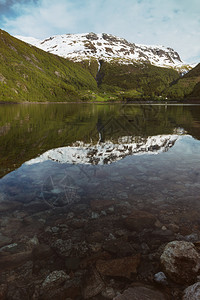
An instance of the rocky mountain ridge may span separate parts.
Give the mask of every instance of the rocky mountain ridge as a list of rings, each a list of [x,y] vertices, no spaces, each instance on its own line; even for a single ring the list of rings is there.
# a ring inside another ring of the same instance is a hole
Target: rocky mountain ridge
[[[19,39],[43,50],[74,61],[78,61],[95,59],[99,61],[103,60],[109,62],[114,61],[123,64],[129,64],[133,62],[149,63],[156,66],[162,67],[173,68],[181,72],[191,69],[191,67],[182,61],[178,53],[169,47],[159,46],[154,45],[150,46],[131,43],[124,39],[109,34],[103,33],[98,34],[92,33],[86,33],[84,34],[66,34],[53,36],[43,40],[38,40],[34,38],[19,36],[15,36]]]

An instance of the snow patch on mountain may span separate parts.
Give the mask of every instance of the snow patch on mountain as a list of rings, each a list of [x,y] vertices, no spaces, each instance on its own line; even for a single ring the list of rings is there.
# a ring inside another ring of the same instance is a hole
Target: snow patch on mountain
[[[131,43],[124,39],[108,34],[103,33],[99,34],[91,33],[85,33],[83,34],[68,34],[52,36],[44,40],[38,40],[33,38],[20,36],[16,36],[16,38],[35,46],[43,50],[74,61],[80,61],[93,58],[99,61],[102,60],[110,62],[115,61],[125,64],[129,64],[133,62],[147,62],[153,65],[162,67],[173,68],[184,71],[186,69],[190,66],[182,62],[178,53],[171,48],[162,46],[155,46],[157,45],[150,46]]]
[[[87,164],[98,165],[109,164],[116,161],[120,160],[129,155],[156,154],[168,151],[168,149],[172,147],[177,140],[180,134],[174,134],[172,135],[161,135],[146,137],[148,138],[138,137],[126,136],[119,138],[117,142],[115,143],[111,141],[101,142],[96,143],[98,144],[89,144],[78,141],[71,146],[63,147],[49,150],[38,157],[29,161],[24,164],[29,165],[45,162],[49,160],[54,161],[61,163],[80,164]]]

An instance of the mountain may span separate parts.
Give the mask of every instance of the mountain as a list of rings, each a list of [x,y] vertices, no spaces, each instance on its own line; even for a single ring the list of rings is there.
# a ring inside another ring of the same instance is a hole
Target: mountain
[[[155,46],[143,46],[130,43],[123,39],[106,34],[93,34],[95,33],[71,35],[71,34],[52,37],[43,41],[39,41],[33,38],[22,38],[27,41],[25,42],[13,37],[1,29],[0,32],[0,101],[8,102],[48,102],[85,101],[89,102],[98,101],[113,101],[118,100],[122,101],[149,100],[164,100],[167,98],[173,98],[170,93],[171,87],[179,81],[181,76],[180,72],[186,72],[189,66],[184,65],[179,56],[173,49]],[[198,89],[194,93],[198,93]]]
[[[68,34],[53,36],[43,40],[39,40],[29,37],[16,36],[20,39],[45,51],[62,57],[74,62],[79,65],[84,69],[90,72],[98,84],[98,94],[92,90],[83,91],[80,97],[82,101],[103,101],[107,100],[112,101],[116,100],[125,101],[129,101],[139,99],[152,99],[157,100],[166,99],[166,94],[163,98],[163,93],[172,83],[177,82],[181,75],[187,72],[191,67],[183,63],[178,53],[171,48],[167,48],[163,46],[148,46],[131,43],[124,39],[105,33],[100,34],[90,33],[83,34]]]
[[[18,38],[43,50],[74,61],[79,61],[95,59],[99,62],[102,60],[109,62],[117,61],[118,63],[125,64],[129,64],[135,62],[149,63],[156,66],[162,67],[173,68],[181,72],[187,71],[190,66],[183,63],[178,53],[171,48],[162,46],[150,46],[131,43],[124,39],[105,33],[100,34],[90,33],[86,33],[84,34],[68,34],[52,36],[43,40],[39,40],[30,37],[16,36]]]
[[[46,52],[21,41],[13,37],[4,31],[0,29],[0,101],[22,102],[25,101],[75,101],[80,99],[80,91],[89,89],[94,90],[98,89],[96,81],[89,71],[68,60],[65,59]]]
[[[195,101],[199,100],[200,102],[200,64],[199,64],[182,77],[180,78],[176,81],[165,91],[165,95],[171,98],[177,99],[175,98],[186,99],[191,101]]]

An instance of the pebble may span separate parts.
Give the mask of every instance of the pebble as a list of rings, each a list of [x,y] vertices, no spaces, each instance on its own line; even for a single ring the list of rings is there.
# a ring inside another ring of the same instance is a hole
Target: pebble
[[[163,285],[167,285],[167,277],[166,276],[163,272],[159,272],[155,274],[154,277],[155,282],[156,282]]]
[[[114,289],[111,287],[106,287],[106,289],[101,293],[103,297],[105,297],[107,299],[113,299],[115,296],[116,295]]]
[[[55,288],[56,287],[57,287],[64,282],[69,279],[70,279],[70,276],[66,274],[63,270],[59,270],[61,271],[54,271],[48,275],[42,284],[42,288],[46,290],[50,290]]]
[[[92,212],[91,218],[94,219],[98,219],[99,218],[99,214],[95,212]]]

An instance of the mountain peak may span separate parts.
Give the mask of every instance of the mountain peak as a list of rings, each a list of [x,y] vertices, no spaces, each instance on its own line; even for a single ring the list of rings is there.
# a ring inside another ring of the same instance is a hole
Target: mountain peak
[[[18,38],[43,50],[74,61],[78,61],[94,59],[108,61],[116,61],[123,64],[129,64],[134,62],[147,63],[157,66],[177,69],[178,70],[183,71],[189,67],[184,63],[183,63],[178,53],[169,47],[153,45],[142,45],[129,42],[126,39],[115,36],[111,34],[89,32],[91,33],[75,34],[67,34],[52,36],[43,40],[39,40],[29,37],[15,36]]]

